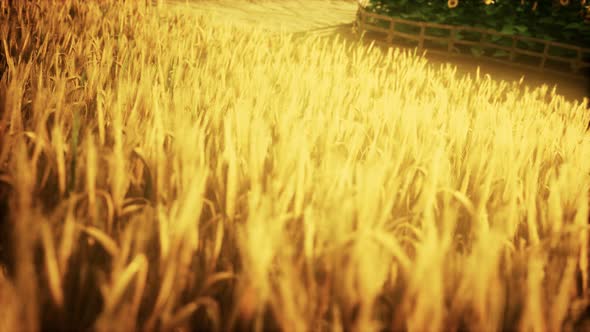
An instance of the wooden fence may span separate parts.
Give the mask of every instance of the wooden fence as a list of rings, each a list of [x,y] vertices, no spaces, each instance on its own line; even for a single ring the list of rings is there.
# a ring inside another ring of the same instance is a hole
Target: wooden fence
[[[506,53],[506,59],[481,54],[480,58],[512,66],[520,67],[540,72],[549,72],[577,78],[584,78],[584,68],[590,68],[590,62],[583,61],[590,58],[590,48],[586,48],[535,38],[501,33],[495,30],[415,21],[371,13],[359,5],[357,15],[357,26],[360,31],[372,31],[386,34],[385,40],[387,45],[393,45],[395,38],[412,41],[417,44],[418,50],[427,49],[428,53],[448,55],[462,57],[472,57],[471,55],[460,53],[457,47],[464,46],[479,47],[491,50],[502,51]],[[480,33],[480,40],[461,40],[456,37],[459,32]],[[533,43],[541,46],[542,52],[529,50],[519,47],[519,41]],[[425,33],[427,28],[433,28],[448,31],[448,37],[433,36]],[[490,36],[512,40],[510,47],[495,44],[489,41]],[[415,34],[400,31],[396,28],[400,25],[410,26],[419,29],[419,33]],[[568,57],[549,54],[552,49],[567,50],[572,56]],[[434,41],[440,44],[446,44],[446,48],[442,49],[424,46],[427,41]],[[532,64],[530,60],[526,63],[517,62],[519,55],[537,59],[538,64]],[[376,21],[387,22],[388,28],[377,26]],[[549,68],[547,63],[558,63],[557,68]]]

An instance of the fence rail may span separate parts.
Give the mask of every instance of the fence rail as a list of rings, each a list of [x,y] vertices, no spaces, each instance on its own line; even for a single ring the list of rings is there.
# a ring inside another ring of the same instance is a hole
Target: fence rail
[[[568,44],[529,37],[502,33],[494,30],[462,26],[457,26],[437,23],[421,22],[387,16],[370,12],[359,4],[356,23],[359,31],[372,31],[386,34],[385,42],[389,45],[394,44],[394,38],[398,37],[416,42],[419,50],[427,49],[429,53],[457,56],[472,57],[471,55],[460,53],[457,46],[476,46],[495,51],[506,51],[508,59],[504,59],[485,55],[479,57],[490,61],[537,71],[554,73],[582,79],[584,68],[590,68],[590,62],[583,60],[585,56],[590,58],[590,48],[585,48]],[[473,32],[481,34],[479,40],[464,40],[456,38],[458,32]],[[519,41],[535,43],[542,46],[543,50],[539,52],[518,47]],[[512,40],[511,46],[505,46],[492,43],[487,38],[491,36]],[[448,37],[433,36],[426,34],[426,28],[432,28],[448,31]],[[537,65],[527,63],[517,62],[516,59],[519,54],[539,59]],[[441,49],[425,47],[425,41],[435,41],[447,44],[446,49]],[[576,55],[567,57],[550,54],[550,50],[555,48],[566,50]],[[419,32],[415,34],[400,31],[396,28],[400,24],[417,28]],[[548,68],[547,60],[564,64],[568,69],[558,69]],[[388,28],[378,26],[369,20],[378,20],[387,22]]]

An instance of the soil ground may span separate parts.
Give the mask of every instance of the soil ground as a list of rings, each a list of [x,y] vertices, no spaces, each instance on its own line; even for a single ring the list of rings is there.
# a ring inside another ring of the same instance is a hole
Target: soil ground
[[[353,0],[167,0],[165,4],[179,9],[209,14],[221,21],[229,21],[240,24],[257,25],[271,32],[285,31],[297,35],[319,34],[324,35],[339,35],[342,39],[350,41],[357,41],[360,37],[352,32],[352,27],[357,9],[357,2]],[[580,101],[585,97],[590,97],[590,78],[573,78],[556,74],[537,72],[475,58],[471,59],[456,58],[451,56],[437,55],[427,53],[426,57],[431,65],[438,67],[444,64],[450,64],[457,67],[457,74],[474,76],[479,66],[481,75],[489,74],[494,80],[517,81],[524,76],[524,84],[532,88],[539,87],[545,84],[552,88],[556,85],[556,91],[570,101]],[[366,33],[364,42],[368,44],[376,36]],[[379,47],[386,48],[386,45],[378,44]]]

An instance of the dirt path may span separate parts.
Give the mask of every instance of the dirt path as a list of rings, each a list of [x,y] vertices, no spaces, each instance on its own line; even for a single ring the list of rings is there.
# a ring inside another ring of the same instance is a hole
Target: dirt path
[[[227,20],[254,25],[260,25],[270,31],[277,32],[284,28],[288,32],[300,32],[351,23],[355,18],[357,6],[355,0],[258,0],[254,1],[238,0],[167,0],[171,6],[184,6],[189,10],[212,14],[221,20]]]
[[[358,36],[352,33],[352,23],[355,19],[357,4],[355,0],[209,0],[166,0],[167,5],[197,13],[203,13],[210,14],[221,21],[228,21],[250,25],[257,25],[271,32],[285,31],[299,35],[307,34],[338,35],[345,40],[352,41],[358,40]],[[477,59],[464,60],[440,55],[426,55],[427,60],[436,67],[446,63],[457,65],[457,74],[474,76],[479,65],[482,75],[489,74],[494,80],[517,81],[524,75],[524,83],[532,88],[545,84],[551,87],[557,84],[557,93],[561,94],[568,100],[581,100],[586,96],[590,97],[590,81],[586,79],[574,79],[560,75],[540,73]]]

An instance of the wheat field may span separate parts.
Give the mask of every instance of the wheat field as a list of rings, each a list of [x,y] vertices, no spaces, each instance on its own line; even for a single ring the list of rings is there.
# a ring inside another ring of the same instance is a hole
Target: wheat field
[[[219,22],[205,15],[191,15],[146,1],[93,0],[31,1],[0,1],[0,181],[0,331],[410,331],[568,331],[581,329],[588,315],[588,236],[590,169],[587,101],[568,101],[547,86],[532,90],[517,82],[496,81],[480,74],[459,78],[452,66],[433,67],[417,52],[369,47],[335,38],[302,38]]]

